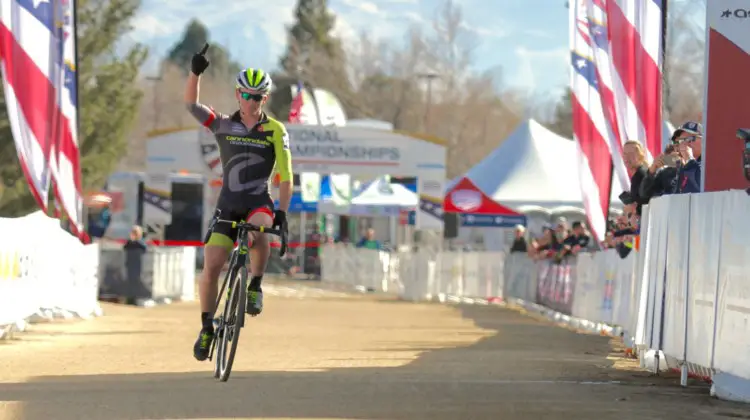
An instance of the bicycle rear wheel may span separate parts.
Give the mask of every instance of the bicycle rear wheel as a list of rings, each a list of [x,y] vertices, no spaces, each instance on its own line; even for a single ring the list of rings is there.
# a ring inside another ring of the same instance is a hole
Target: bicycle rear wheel
[[[230,375],[239,339],[241,328],[244,326],[248,271],[246,267],[242,266],[237,271],[233,279],[230,279],[230,288],[229,295],[225,303],[223,314],[220,318],[220,333],[218,339],[215,375],[221,381],[227,381]]]

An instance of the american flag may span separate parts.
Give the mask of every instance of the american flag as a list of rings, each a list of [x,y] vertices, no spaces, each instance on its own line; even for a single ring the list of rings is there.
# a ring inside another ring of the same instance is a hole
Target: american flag
[[[302,122],[301,119],[302,108],[304,103],[303,98],[303,83],[300,81],[298,81],[297,86],[297,93],[293,99],[290,108],[288,122],[298,124]]]
[[[645,147],[649,159],[659,154],[662,142],[661,89],[662,27],[663,0],[575,0],[570,7],[571,81],[574,135],[578,148],[580,179],[584,203],[591,228],[599,241],[604,240],[613,172],[624,190],[629,190],[629,176],[622,157],[622,145],[629,140],[639,140]]]
[[[74,0],[4,0],[0,9],[0,59],[2,63],[3,80],[10,124],[20,163],[32,191],[40,207],[46,211],[50,180],[54,180],[54,193],[76,234],[82,234],[82,204],[80,162],[78,143],[75,38],[74,22],[75,10]]]

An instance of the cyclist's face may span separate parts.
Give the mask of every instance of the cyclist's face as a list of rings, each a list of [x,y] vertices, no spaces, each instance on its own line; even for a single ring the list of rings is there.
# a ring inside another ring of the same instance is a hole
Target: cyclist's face
[[[241,109],[244,113],[254,114],[258,113],[267,100],[267,95],[254,91],[243,89],[236,89],[236,97],[239,103]]]

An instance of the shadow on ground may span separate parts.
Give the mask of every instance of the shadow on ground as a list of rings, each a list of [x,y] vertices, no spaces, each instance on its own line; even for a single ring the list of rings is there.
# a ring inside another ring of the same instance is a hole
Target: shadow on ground
[[[540,420],[675,419],[750,418],[750,409],[711,399],[705,386],[678,387],[676,378],[653,377],[646,372],[613,370],[608,338],[579,334],[538,321],[509,310],[492,307],[458,307],[463,316],[494,333],[470,346],[438,349],[436,343],[416,343],[424,351],[419,358],[403,366],[390,368],[341,367],[319,371],[250,372],[236,371],[227,383],[219,383],[212,379],[208,363],[204,373],[182,373],[41,377],[25,384],[0,384],[0,402],[21,401],[24,419],[82,420],[238,418],[379,419],[447,419]],[[399,342],[384,342],[372,352],[387,354],[401,350]],[[237,357],[250,357],[253,352],[247,351]],[[452,334],[455,329],[445,329],[444,334]],[[442,332],[439,325],[434,327],[438,335]],[[344,353],[339,360],[349,360]]]

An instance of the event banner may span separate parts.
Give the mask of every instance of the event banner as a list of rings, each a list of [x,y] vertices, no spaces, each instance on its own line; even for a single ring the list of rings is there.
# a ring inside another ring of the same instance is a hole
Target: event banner
[[[545,261],[538,262],[537,281],[537,303],[562,313],[570,315],[572,311],[575,279],[575,273],[573,273],[576,261],[565,258],[561,262]]]
[[[707,30],[706,55],[707,59],[706,84],[706,99],[704,117],[706,131],[703,142],[703,179],[702,183],[704,191],[717,191],[731,189],[743,189],[748,187],[748,181],[744,179],[742,161],[744,142],[736,138],[737,128],[750,128],[750,116],[745,105],[750,97],[750,86],[746,82],[750,69],[750,0],[707,1]]]

